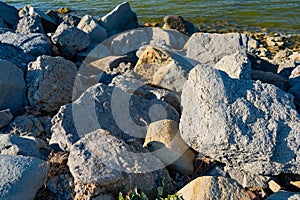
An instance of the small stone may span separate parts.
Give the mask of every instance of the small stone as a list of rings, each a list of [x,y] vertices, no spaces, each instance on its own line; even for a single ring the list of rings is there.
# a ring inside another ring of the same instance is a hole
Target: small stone
[[[271,190],[275,193],[279,191],[281,188],[281,186],[273,180],[272,180],[268,182],[268,185],[270,189]]]
[[[300,189],[300,181],[291,181],[290,184],[294,186],[295,186]]]
[[[0,128],[2,128],[9,124],[13,117],[12,113],[11,113],[10,109],[4,109],[6,110],[1,110],[0,113]]]
[[[66,14],[72,11],[71,10],[71,9],[64,7],[60,8],[59,7],[56,11],[57,13],[62,14]]]
[[[199,30],[190,22],[185,20],[183,17],[179,16],[167,16],[165,17],[164,18],[164,24],[162,28],[169,29],[174,29],[180,32],[189,36],[190,36]]]

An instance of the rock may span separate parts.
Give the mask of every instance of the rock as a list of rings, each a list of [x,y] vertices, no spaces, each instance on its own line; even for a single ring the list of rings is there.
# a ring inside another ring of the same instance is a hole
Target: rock
[[[273,180],[272,180],[268,182],[268,185],[271,191],[275,193],[281,190],[281,186]]]
[[[49,167],[47,163],[37,158],[30,157],[24,156],[18,156],[0,155],[0,200],[17,199],[34,199],[36,192],[42,187],[47,176],[48,170],[49,172]]]
[[[192,181],[185,186],[180,190],[177,193],[178,195],[183,197],[183,199],[187,200],[202,199],[200,200],[221,199],[236,199],[251,200],[250,196],[247,193],[237,182],[232,179],[230,179],[222,177],[202,176]]]
[[[11,113],[10,109],[4,109],[6,110],[1,110],[0,113],[0,128],[2,128],[9,124],[13,117],[12,113]]]
[[[251,75],[251,79],[254,80],[259,80],[264,83],[268,83],[274,85],[283,90],[286,90],[287,84],[287,80],[286,80],[280,76],[274,73],[270,72],[261,71],[257,70],[252,70]]]
[[[19,135],[0,134],[0,155],[7,155],[16,156],[18,155],[35,157],[38,158],[43,159],[43,157],[39,150],[35,141],[28,138],[17,136]]]
[[[68,151],[73,143],[77,141],[86,134],[92,131],[99,129],[107,130],[113,135],[120,139],[127,141],[135,141],[142,147],[142,138],[145,138],[146,134],[146,125],[159,120],[165,119],[180,120],[176,110],[168,104],[160,100],[154,99],[148,100],[132,94],[125,93],[117,87],[113,87],[102,84],[96,84],[85,91],[77,100],[72,103],[61,107],[57,115],[52,120],[52,136],[49,144],[54,148],[60,148]],[[138,89],[139,85],[136,86]]]
[[[176,121],[168,120],[162,120],[150,124],[147,130],[147,133],[144,144],[143,146],[148,148],[152,154],[159,158],[165,165],[169,165],[173,169],[183,174],[189,175],[193,173],[194,167],[195,154],[191,151],[187,145],[181,138],[179,133],[178,124]]]
[[[9,134],[15,134],[23,136],[23,135],[37,137],[41,135],[44,131],[44,129],[39,119],[35,117],[32,115],[24,114],[26,115],[21,115],[16,117],[9,125],[7,132],[9,132]]]
[[[297,66],[291,73],[290,77],[288,78],[292,79],[300,76],[300,66]]]
[[[270,178],[266,176],[256,175],[258,174],[253,174],[237,169],[227,169],[227,172],[231,178],[238,182],[243,188],[267,188],[268,186],[268,182]]]
[[[298,108],[299,110],[300,106],[300,76],[299,76],[295,78],[290,78],[288,81],[289,88],[288,91],[290,93],[294,96],[294,102],[295,104]]]
[[[290,181],[290,184],[298,188],[299,190],[300,188],[300,181]]]
[[[192,149],[220,162],[226,164],[226,169],[238,169],[252,174],[267,175],[277,175],[280,173],[299,173],[299,152],[298,145],[300,141],[298,136],[300,125],[300,120],[293,103],[293,97],[276,87],[269,84],[264,84],[259,81],[239,80],[230,78],[224,73],[215,69],[205,66],[198,65],[190,72],[188,81],[185,83],[182,94],[181,99],[183,110],[180,122],[180,132],[182,137]]]
[[[203,64],[207,64],[213,67],[216,63],[220,61],[224,56],[228,56],[240,51],[245,52],[247,49],[247,45],[248,39],[246,35],[235,33],[220,34],[200,33],[194,33],[190,38],[185,45],[185,49],[187,50],[187,57],[198,61]]]
[[[66,14],[72,11],[71,10],[71,9],[63,7],[62,8],[58,8],[56,11],[57,13],[62,14]]]
[[[32,16],[26,16],[20,19],[17,25],[17,27],[16,32],[19,33],[23,34],[36,33],[43,33],[44,35],[44,30],[41,22],[41,18],[38,16],[34,15]]]
[[[283,191],[282,190],[280,191],[275,193],[268,197],[266,200],[296,200],[300,199],[300,193],[295,192]]]
[[[291,50],[287,49],[283,50],[281,50],[276,53],[276,54],[273,58],[272,63],[273,63],[277,65],[278,65],[282,63],[286,62],[286,61],[290,55],[292,55],[293,52]]]
[[[107,34],[106,29],[99,25],[97,21],[90,15],[85,15],[81,20],[78,25],[77,28],[83,31],[89,35],[91,43],[100,43],[106,39],[107,38]]]
[[[4,60],[0,60],[0,110],[9,109],[10,109],[12,113],[16,113],[16,112],[27,104],[26,93],[26,87],[25,82],[23,76],[23,72],[17,67],[13,64],[9,62]]]
[[[1,17],[0,18],[0,29],[6,29],[9,27],[7,25]]]
[[[127,192],[132,188],[137,187],[147,194],[153,197],[156,196],[157,187],[156,183],[161,182],[163,177],[170,181],[170,178],[166,170],[163,169],[163,164],[155,157],[148,153],[139,152],[129,145],[109,134],[109,132],[101,130],[97,130],[86,135],[72,146],[68,161],[68,165],[74,178],[76,197],[74,198],[85,197],[91,198],[96,194],[100,194],[106,192],[110,192],[116,194],[120,192]]]
[[[52,10],[48,10],[46,13],[46,15],[48,15],[56,24],[60,24],[63,20],[62,19],[56,12]]]
[[[219,70],[221,70],[225,72],[230,76],[228,77],[239,79],[250,79],[251,77],[251,65],[250,61],[247,56],[245,52],[243,52],[239,51],[227,56],[225,56],[213,67]]]
[[[55,32],[55,33],[51,38],[52,41],[58,48],[60,55],[64,56],[69,58],[75,56],[77,52],[81,51],[89,46],[90,42],[89,36],[84,32],[76,27],[67,25],[68,24],[63,23],[61,24],[60,24]]]
[[[163,28],[168,29],[174,29],[180,32],[189,36],[190,36],[199,30],[190,22],[185,20],[183,17],[179,16],[167,16],[165,17],[164,18],[164,23]]]
[[[59,109],[63,105],[71,101],[75,78],[77,73],[77,69],[75,64],[61,57],[39,56],[36,61],[29,64],[28,68],[28,72],[26,76],[27,85],[28,89],[28,98],[30,105],[42,111],[49,112],[55,111]]]
[[[287,61],[279,64],[279,65],[277,73],[281,76],[286,79],[288,79],[292,72],[296,67],[295,63],[293,62],[295,61],[289,60]]]
[[[289,56],[290,59],[299,65],[300,63],[300,52],[293,52],[293,54]]]
[[[251,37],[249,37],[248,44],[248,52],[252,52],[256,50],[258,48],[259,42],[253,38]]]
[[[275,65],[270,63],[265,60],[260,58],[255,55],[251,54],[248,54],[248,57],[251,63],[251,68],[254,70],[258,70],[262,71],[271,72],[276,74],[278,70],[278,66]]]
[[[0,16],[4,21],[6,23],[12,27],[16,25],[17,24],[19,20],[18,11],[15,7],[9,5],[3,2],[0,2]]]
[[[72,15],[67,15],[63,17],[63,22],[65,22],[70,25],[73,26],[75,26],[76,27],[79,23],[81,20],[79,17]]]
[[[51,54],[51,42],[45,35],[38,33],[24,34],[20,34],[9,32],[5,32],[7,33],[0,34],[0,39],[2,43],[10,44],[21,49],[26,53],[30,54],[34,56],[47,55]]]
[[[12,45],[3,43],[0,43],[0,59],[6,60],[10,62],[15,65],[25,73],[27,71],[27,67],[28,63],[36,59],[35,57],[30,54],[27,54],[25,53],[20,49]]]
[[[101,18],[101,24],[107,31],[108,37],[110,37],[117,34],[127,30],[137,28],[138,26],[138,22],[136,13],[133,12],[128,2],[123,2],[125,3],[120,4],[114,8],[111,12]]]

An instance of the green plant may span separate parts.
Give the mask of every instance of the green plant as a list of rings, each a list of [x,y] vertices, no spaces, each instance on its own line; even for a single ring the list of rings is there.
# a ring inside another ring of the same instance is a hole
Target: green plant
[[[126,195],[125,198],[124,198],[122,193],[120,191],[119,196],[119,200],[148,200],[147,196],[146,196],[142,191],[140,195],[136,186],[135,188]]]

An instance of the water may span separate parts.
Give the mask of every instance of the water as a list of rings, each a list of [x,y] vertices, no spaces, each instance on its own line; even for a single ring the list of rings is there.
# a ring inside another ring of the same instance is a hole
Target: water
[[[299,34],[300,26],[300,0],[292,0],[288,1],[280,0],[246,0],[242,1],[234,0],[184,0],[151,0],[149,1],[129,1],[132,8],[137,14],[140,22],[163,22],[163,17],[167,15],[180,15],[192,22],[202,29],[218,29],[247,30],[259,30],[263,28],[273,32],[278,31],[288,33],[294,33]],[[87,0],[83,1],[77,0],[55,0],[51,1],[41,0],[34,0],[30,1],[22,0],[9,0],[4,2],[19,8],[29,4],[44,11],[50,9],[54,10],[61,7],[67,7],[73,10],[72,14],[83,16],[85,14],[90,14],[97,17],[103,16],[117,5],[123,1],[109,0]]]

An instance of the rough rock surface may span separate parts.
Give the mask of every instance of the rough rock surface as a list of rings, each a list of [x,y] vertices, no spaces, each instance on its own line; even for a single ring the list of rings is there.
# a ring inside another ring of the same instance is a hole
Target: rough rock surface
[[[81,20],[77,26],[77,28],[83,31],[89,35],[91,43],[100,43],[106,39],[107,37],[107,33],[106,29],[99,25],[97,21],[90,15],[85,15]]]
[[[195,155],[193,151],[191,151],[187,145],[182,139],[180,135],[178,126],[179,126],[178,122],[171,120],[162,120],[150,124],[147,130],[147,133],[144,144],[143,146],[150,150],[151,153],[161,160],[164,164],[168,165],[172,168],[183,174],[187,174],[188,175],[192,174],[194,169],[193,164],[194,166]]]
[[[49,144],[54,147],[58,144],[61,149],[69,150],[72,144],[88,133],[95,130],[100,129],[106,130],[118,138],[126,141],[135,140],[142,146],[141,139],[139,138],[145,138],[146,132],[146,125],[152,122],[164,119],[171,119],[177,121],[180,119],[176,110],[168,104],[158,99],[145,99],[132,94],[125,93],[120,89],[116,87],[107,86],[103,84],[97,84],[87,89],[81,97],[71,104],[66,105],[61,107],[57,115],[52,120],[52,136]]]
[[[274,86],[256,81],[239,80],[229,78],[225,73],[209,67],[199,65],[190,72],[188,80],[185,85],[181,96],[183,111],[180,123],[180,129],[182,138],[186,141],[189,146],[201,153],[226,164],[226,168],[236,168],[253,174],[268,175],[274,175],[284,172],[300,173],[299,164],[300,160],[299,137],[300,122],[299,115],[296,111],[295,106],[292,102],[293,98],[290,94],[286,93]]]
[[[101,25],[107,30],[108,36],[109,37],[130,29],[133,29],[138,27],[138,22],[136,13],[132,11],[128,2],[123,2],[125,3],[120,4],[114,8],[111,12],[101,18]]]
[[[268,83],[274,85],[283,90],[286,90],[287,84],[287,80],[276,74],[271,72],[267,72],[258,70],[252,70],[251,75],[251,79],[254,80],[259,80],[264,83]]]
[[[3,2],[0,2],[0,16],[5,22],[6,23],[12,27],[16,25],[18,22],[19,18],[18,14],[18,10],[14,7],[7,4]]]
[[[148,153],[139,152],[133,147],[111,135],[107,131],[97,130],[86,135],[72,146],[68,161],[68,165],[72,174],[74,177],[76,196],[78,198],[84,194],[89,197],[95,194],[100,194],[104,192],[110,192],[117,194],[120,192],[127,192],[136,186],[147,194],[155,197],[156,191],[156,183],[161,182],[163,176],[168,180],[170,179],[167,171],[162,169],[165,166],[156,158]],[[156,168],[156,172],[152,170]]]
[[[44,35],[44,29],[42,25],[41,18],[38,16],[33,15],[33,16],[24,17],[20,19],[17,25],[17,27],[16,32],[19,33],[23,34],[36,33],[43,33]]]
[[[198,29],[190,22],[185,20],[183,17],[179,16],[167,16],[165,17],[164,18],[164,23],[163,28],[168,29],[173,29],[178,30],[178,31],[187,35],[190,36],[194,33],[198,31]]]
[[[4,127],[9,124],[13,117],[12,113],[11,113],[10,109],[4,109],[6,110],[1,110],[0,113],[0,128]]]
[[[67,23],[61,23],[58,27],[54,34],[51,38],[52,42],[58,47],[60,55],[67,57],[72,57],[76,55],[76,53],[88,47],[90,43],[90,41],[89,36],[84,32],[76,27],[68,25]]]
[[[246,35],[242,35],[237,33],[219,34],[198,33],[194,33],[187,42],[185,46],[187,50],[187,57],[194,59],[198,61],[203,64],[207,64],[212,67],[218,62],[225,56],[229,56],[236,53],[240,51],[244,52],[247,48],[248,39]]]
[[[77,73],[77,69],[75,64],[61,57],[39,56],[36,61],[29,64],[26,79],[28,90],[28,98],[30,105],[34,107],[43,111],[49,112],[57,110],[63,105],[70,102],[72,99],[72,95],[75,78]]]
[[[36,193],[44,183],[49,169],[48,165],[43,161],[37,158],[22,156],[18,156],[0,155],[0,200],[17,199],[34,199]]]
[[[300,106],[300,76],[299,76],[295,78],[290,78],[288,81],[289,88],[288,91],[290,93],[294,96],[294,102],[295,104],[298,108],[299,110]]]
[[[78,17],[74,15],[68,15],[70,14],[66,15],[62,18],[63,22],[66,22],[72,26],[76,27],[79,23],[81,19]]]
[[[37,33],[25,34],[21,34],[9,32],[5,32],[7,33],[0,34],[0,41],[3,43],[10,44],[21,49],[26,53],[28,53],[34,56],[47,55],[51,54],[51,41],[43,34]]]
[[[10,109],[12,113],[16,112],[27,104],[26,93],[26,87],[23,75],[23,73],[18,67],[11,63],[5,60],[0,60],[0,110],[6,109]]]
[[[278,191],[280,192],[277,192],[273,194],[265,200],[299,200],[300,198],[300,193],[294,192],[282,191]]]
[[[179,191],[177,192],[178,196],[182,196],[183,198],[184,199],[189,200],[196,199],[202,200],[223,199],[234,199],[247,200],[251,200],[250,196],[247,193],[237,182],[232,179],[224,178],[225,177],[202,176],[192,181],[185,186]]]

